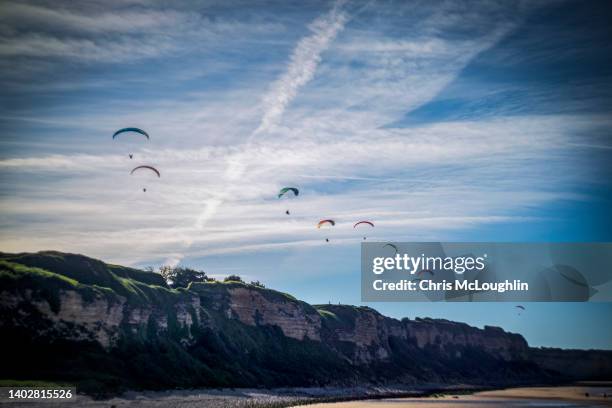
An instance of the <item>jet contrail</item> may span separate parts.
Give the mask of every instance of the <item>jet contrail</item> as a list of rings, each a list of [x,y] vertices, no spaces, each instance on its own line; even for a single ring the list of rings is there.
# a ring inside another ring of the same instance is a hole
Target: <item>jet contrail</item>
[[[347,17],[341,8],[345,1],[340,1],[335,3],[331,11],[319,17],[312,22],[309,27],[313,34],[301,39],[291,55],[290,62],[286,71],[273,85],[263,99],[264,107],[264,113],[258,128],[251,134],[250,138],[271,129],[279,123],[288,104],[296,97],[298,90],[312,79],[321,60],[321,55],[344,27]]]
[[[310,23],[309,28],[312,33],[299,41],[292,53],[290,61],[284,74],[273,83],[270,89],[264,96],[262,101],[264,110],[259,126],[248,136],[246,143],[247,149],[255,137],[272,129],[279,124],[287,107],[297,95],[299,90],[312,79],[321,60],[321,55],[329,46],[343,28],[348,18],[347,14],[341,9],[347,0],[337,0],[330,11],[320,16]],[[217,210],[225,200],[228,193],[226,189],[206,202],[206,207],[197,218],[195,225],[196,232],[201,230],[209,219],[214,216]],[[246,164],[241,161],[229,161],[225,176],[230,182],[240,178],[246,170]],[[191,247],[194,241],[193,236],[184,240],[185,248],[182,254],[177,254],[166,260],[166,264],[174,266],[180,263],[184,256],[184,252]]]

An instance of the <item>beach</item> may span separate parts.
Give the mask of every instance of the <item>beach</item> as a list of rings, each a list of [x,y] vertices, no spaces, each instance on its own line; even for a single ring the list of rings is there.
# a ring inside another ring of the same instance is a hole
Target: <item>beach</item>
[[[296,407],[321,408],[446,408],[476,406],[483,408],[494,407],[547,407],[588,408],[612,406],[612,384],[608,382],[599,384],[580,384],[558,387],[528,387],[469,392],[469,388],[441,388],[436,391],[415,390],[411,392],[406,391],[394,397],[379,397],[381,395],[392,395],[393,389],[378,390],[379,396],[373,390],[313,388],[276,389],[272,390],[241,389],[209,390],[211,389],[131,392],[110,399],[94,400],[87,396],[79,395],[75,406],[90,408],[128,407],[189,408],[203,407],[210,408],[277,408]],[[48,408],[65,405],[49,401],[41,403],[11,401],[0,406],[25,407],[43,406]],[[343,402],[316,402],[329,400]]]
[[[599,386],[577,385],[578,386],[554,387],[528,387],[479,392],[469,395],[459,395],[453,394],[439,395],[422,398],[397,398],[329,403],[306,405],[310,408],[408,408],[418,407],[439,408],[451,408],[461,406],[477,406],[482,408],[495,407],[583,407],[605,407],[612,406],[612,386]]]

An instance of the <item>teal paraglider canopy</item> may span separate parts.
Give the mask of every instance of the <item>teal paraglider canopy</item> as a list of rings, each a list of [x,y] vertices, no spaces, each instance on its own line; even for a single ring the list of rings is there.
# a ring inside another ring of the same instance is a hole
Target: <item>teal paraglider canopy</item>
[[[129,133],[131,132],[140,134],[144,136],[148,139],[150,139],[150,137],[147,132],[139,128],[131,127],[127,127],[129,128],[123,128],[118,130],[113,134],[112,138],[114,139],[119,135],[123,133]]]
[[[298,196],[299,195],[299,191],[297,188],[293,187],[285,187],[281,189],[278,194],[278,198],[279,198],[283,197],[286,193],[290,191],[293,192],[294,196]]]

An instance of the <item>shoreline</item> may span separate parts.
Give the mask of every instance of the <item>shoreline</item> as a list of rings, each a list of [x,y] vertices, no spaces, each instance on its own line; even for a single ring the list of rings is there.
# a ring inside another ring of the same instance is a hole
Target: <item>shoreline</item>
[[[189,408],[203,405],[209,408],[283,408],[302,406],[322,407],[383,406],[391,400],[400,407],[404,401],[409,406],[422,404],[427,401],[449,404],[467,400],[496,399],[500,402],[508,398],[517,399],[548,399],[552,398],[574,401],[579,399],[556,398],[568,390],[576,388],[591,388],[610,389],[608,399],[601,402],[612,407],[612,382],[604,382],[598,385],[581,383],[550,385],[510,385],[488,386],[464,384],[450,385],[433,384],[416,387],[397,386],[377,387],[300,387],[269,389],[204,389],[153,391],[128,391],[119,396],[106,399],[94,399],[89,396],[79,394],[76,401],[79,407],[90,408],[113,407],[117,408],[141,406],[154,407]],[[32,407],[39,404],[11,402],[5,405],[13,407],[26,406]],[[48,407],[61,406],[50,402],[43,402],[40,406]],[[532,390],[549,390],[549,395],[542,395]]]
[[[594,383],[580,382],[569,385],[547,386],[529,386],[491,389],[464,393],[458,392],[446,392],[417,397],[411,397],[383,398],[378,401],[357,400],[344,402],[318,403],[307,405],[312,408],[412,408],[427,404],[429,408],[448,408],[462,404],[463,406],[467,403],[484,407],[501,405],[506,407],[523,406],[537,401],[553,403],[563,402],[568,407],[612,406],[612,380]]]

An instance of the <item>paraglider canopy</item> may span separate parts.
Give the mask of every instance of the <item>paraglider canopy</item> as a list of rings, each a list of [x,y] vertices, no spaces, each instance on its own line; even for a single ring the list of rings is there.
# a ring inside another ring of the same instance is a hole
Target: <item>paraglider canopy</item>
[[[416,274],[420,276],[421,275],[425,273],[428,273],[432,275],[433,276],[434,276],[434,272],[432,270],[428,269],[423,269],[421,270]]]
[[[383,245],[383,248],[388,246],[394,249],[397,254],[399,251],[396,245],[391,243],[386,243],[388,244]]]
[[[131,174],[133,174],[137,171],[143,169],[149,170],[153,172],[159,177],[161,177],[161,175],[159,171],[155,168],[151,166],[146,165],[142,165],[134,168],[130,173]]]
[[[115,132],[112,137],[114,139],[119,135],[123,133],[127,133],[129,132],[136,133],[140,134],[144,136],[148,139],[150,139],[148,133],[143,130],[139,128],[131,127],[126,128],[120,129]]]
[[[320,227],[326,224],[330,224],[331,226],[335,226],[335,221],[331,219],[326,219],[319,221],[319,223],[317,224],[317,228],[322,228]]]
[[[299,191],[297,188],[293,187],[285,187],[281,189],[278,194],[278,198],[279,198],[283,197],[286,193],[290,191],[293,192],[294,196],[298,196],[299,195]]]
[[[516,305],[518,306],[514,306],[517,308],[523,310],[525,310],[525,307],[521,305]]]
[[[370,225],[372,227],[374,227],[374,224],[372,222],[368,221],[360,221],[354,224],[354,228],[355,228],[359,225],[363,224]]]

